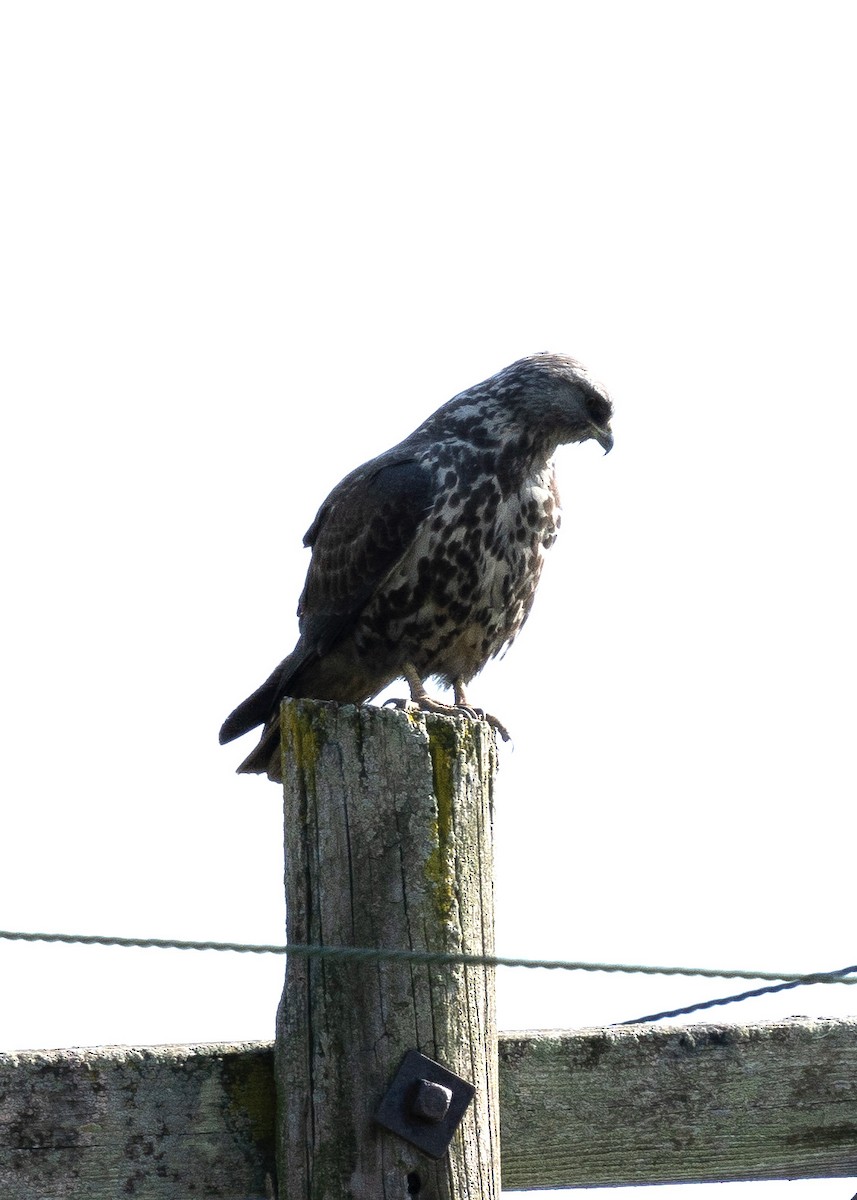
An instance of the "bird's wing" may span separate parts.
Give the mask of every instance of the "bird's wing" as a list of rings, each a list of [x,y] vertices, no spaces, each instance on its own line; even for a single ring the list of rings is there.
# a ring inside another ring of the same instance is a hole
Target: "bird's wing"
[[[219,731],[222,744],[267,721],[283,696],[289,694],[289,683],[312,658],[322,655],[351,628],[375,589],[380,585],[413,542],[420,524],[434,506],[436,495],[431,471],[411,456],[386,455],[352,472],[331,492],[303,540],[314,550],[298,611],[301,635],[296,647],[259,688],[232,712]]]
[[[432,471],[414,457],[382,457],[350,474],[335,488],[320,510],[303,540],[314,551],[298,610],[302,644],[312,653],[323,655],[354,623],[373,593],[395,567],[415,539],[419,527],[434,506],[437,497]]]

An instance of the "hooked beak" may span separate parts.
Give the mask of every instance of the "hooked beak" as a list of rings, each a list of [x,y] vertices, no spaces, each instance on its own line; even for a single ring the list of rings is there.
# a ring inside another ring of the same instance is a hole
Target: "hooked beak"
[[[613,446],[614,442],[613,436],[609,427],[601,427],[593,426],[593,437],[603,449],[605,454],[609,453]]]

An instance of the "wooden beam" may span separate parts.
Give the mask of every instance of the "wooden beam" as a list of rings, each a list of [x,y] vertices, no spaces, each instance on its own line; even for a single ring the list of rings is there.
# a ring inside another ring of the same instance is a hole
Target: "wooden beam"
[[[505,1034],[500,1039],[502,1174],[504,1188],[519,1189],[854,1176],[857,1172],[857,1020],[796,1020],[760,1025],[622,1026],[568,1033]]]
[[[660,1183],[853,1177],[857,1174],[857,1020],[799,1019],[757,1025],[631,1026],[568,1032],[500,1034],[500,1097],[504,1188],[511,1189]],[[43,1051],[0,1055],[0,1195],[5,1200],[109,1199],[133,1194],[149,1200],[190,1200],[197,1196],[224,1194],[247,1200],[271,1200],[274,1168],[274,1069],[270,1044]]]
[[[247,1043],[236,1045],[125,1047],[40,1051],[0,1055],[0,1196],[7,1200],[112,1200],[123,1195],[153,1200],[191,1200],[195,1197],[227,1195],[249,1200],[273,1200],[274,1100],[272,1047]]]
[[[279,1097],[278,1162],[280,1200],[341,1200],[416,1195],[446,1200],[467,1196],[498,1198],[500,1165],[494,969],[477,966],[425,964],[387,959],[360,963],[332,958],[290,956],[278,1018],[275,1062]],[[287,699],[282,708],[286,907],[289,943],[413,950],[432,953],[492,955],[494,946],[492,804],[497,751],[489,724],[464,716],[413,715],[382,708]],[[461,1122],[433,1122],[412,1113],[413,1092],[423,1078],[423,1097],[444,1103],[443,1087],[456,1088],[455,1078],[434,1079],[426,1062],[390,1112],[392,1133],[375,1123],[380,1103],[406,1054],[415,1050],[464,1081]],[[402,1134],[424,1143],[440,1134],[431,1159]]]

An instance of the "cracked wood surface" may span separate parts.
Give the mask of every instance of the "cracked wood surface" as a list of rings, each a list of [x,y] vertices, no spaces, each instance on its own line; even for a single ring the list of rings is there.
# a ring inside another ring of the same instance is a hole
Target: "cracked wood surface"
[[[274,1128],[272,1054],[270,1045],[246,1044],[232,1045],[117,1047],[38,1051],[0,1055],[0,1195],[5,1200],[114,1200],[120,1196],[149,1200],[187,1200],[199,1196],[239,1197],[243,1200],[269,1200],[273,1195]]]
[[[374,1200],[418,1194],[424,1200],[490,1200],[500,1194],[494,970],[489,968],[387,961],[365,963],[290,956],[277,1026],[276,1075],[281,1099],[278,1154],[281,1200]],[[494,735],[486,723],[464,716],[414,715],[388,709],[288,700],[282,710],[288,942],[491,955],[493,951],[492,793],[496,762]],[[416,1049],[476,1086],[476,1093],[443,1159],[434,1162],[404,1140],[376,1127],[373,1116],[406,1051]]]
[[[506,1033],[499,1036],[503,1176],[506,1189],[857,1176],[857,1019],[796,1019],[755,1025],[638,1026],[563,1032]],[[275,1101],[272,1045],[245,1044],[40,1051],[0,1055],[0,1195],[5,1200],[109,1200],[130,1195],[142,1200],[192,1200],[197,1196],[268,1200],[273,1196]]]
[[[755,1025],[623,1026],[568,1032],[505,1034],[500,1036],[501,1125],[504,1187],[515,1189],[857,1176],[857,1020],[796,1019]]]

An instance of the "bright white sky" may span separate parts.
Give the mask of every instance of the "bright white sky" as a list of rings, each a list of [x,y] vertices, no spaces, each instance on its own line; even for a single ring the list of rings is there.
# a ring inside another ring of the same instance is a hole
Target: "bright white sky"
[[[524,354],[548,348],[576,354],[614,394],[616,448],[606,459],[592,443],[558,455],[566,518],[529,625],[506,659],[488,668],[469,691],[513,730],[515,751],[503,750],[497,818],[498,951],[506,955],[812,971],[854,962],[855,481],[855,82],[850,5],[819,2],[433,4],[93,3],[4,5],[0,33],[3,187],[2,247],[4,592],[2,717],[5,791],[0,928],[266,942],[283,940],[281,804],[273,784],[232,774],[245,746],[217,747],[220,721],[292,646],[306,558],[300,539],[328,490],[348,469],[400,439],[445,399]],[[269,1038],[284,967],[281,958],[1,944],[0,1048]],[[505,971],[497,982],[501,1029],[600,1025],[742,989],[739,983]],[[855,1013],[857,996],[849,987],[815,987],[712,1013],[712,1021]],[[688,1189],[676,1197],[826,1197],[848,1200],[849,1181]]]

